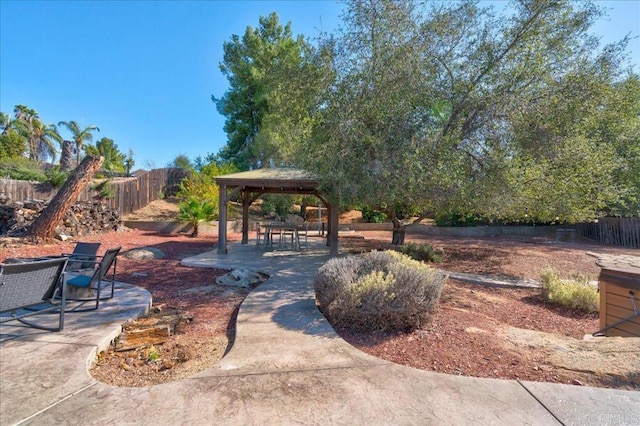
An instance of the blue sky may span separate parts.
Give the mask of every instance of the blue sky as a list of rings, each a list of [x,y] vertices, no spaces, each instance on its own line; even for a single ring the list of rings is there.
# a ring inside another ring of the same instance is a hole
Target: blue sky
[[[227,81],[217,66],[222,59],[222,45],[234,34],[243,34],[247,26],[258,26],[258,17],[276,11],[282,23],[291,22],[294,34],[303,34],[312,40],[322,31],[333,32],[339,24],[342,4],[332,0],[301,1],[32,1],[0,0],[0,111],[10,114],[17,103],[36,109],[45,123],[74,120],[82,126],[97,125],[100,129],[94,141],[104,136],[113,139],[122,152],[133,150],[137,168],[164,167],[180,153],[191,158],[217,152],[227,141],[223,130],[224,118],[217,113],[210,95],[222,96],[227,88]],[[640,0],[597,2],[608,9],[610,17],[602,19],[593,30],[607,42],[617,41],[627,34],[640,35]],[[640,71],[640,39],[635,38],[629,48],[636,71]],[[61,129],[62,136],[70,136]]]

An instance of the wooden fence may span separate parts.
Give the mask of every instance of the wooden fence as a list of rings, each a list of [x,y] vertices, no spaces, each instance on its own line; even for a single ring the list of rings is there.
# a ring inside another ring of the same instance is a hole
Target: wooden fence
[[[168,196],[175,195],[179,183],[186,174],[185,170],[173,168],[165,168],[152,170],[139,176],[122,181],[111,182],[110,187],[113,192],[114,197],[102,200],[109,207],[118,210],[122,216],[146,206],[153,201]],[[49,184],[8,179],[0,179],[0,198],[6,197],[13,201],[23,201],[31,199],[42,200],[47,200],[53,197],[57,191]],[[96,199],[96,191],[87,186],[78,197],[78,201],[91,201]]]
[[[636,248],[640,248],[640,218],[602,218],[596,223],[584,223],[576,225],[576,231],[584,237],[596,240],[604,244],[618,246]]]

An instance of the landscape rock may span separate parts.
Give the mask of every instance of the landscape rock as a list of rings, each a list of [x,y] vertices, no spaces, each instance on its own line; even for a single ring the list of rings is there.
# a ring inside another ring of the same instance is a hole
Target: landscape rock
[[[55,230],[57,236],[73,237],[97,233],[120,230],[122,226],[122,220],[118,211],[107,207],[101,203],[85,202],[77,202],[67,211],[65,216]],[[37,218],[48,205],[48,201],[38,200],[26,200],[22,202],[12,202],[0,203],[0,236],[17,237],[24,235],[33,221]]]
[[[161,250],[156,248],[150,247],[145,247],[147,248],[134,249],[122,254],[123,256],[128,258],[137,260],[158,259],[163,258],[166,254]]]
[[[245,269],[235,269],[230,272],[217,278],[216,280],[217,284],[222,285],[247,288],[253,285],[264,281],[263,277],[260,273],[252,271]]]

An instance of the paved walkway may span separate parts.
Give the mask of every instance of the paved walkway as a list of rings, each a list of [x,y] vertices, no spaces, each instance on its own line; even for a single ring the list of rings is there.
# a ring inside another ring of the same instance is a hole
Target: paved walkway
[[[429,372],[396,365],[364,354],[340,339],[316,309],[313,296],[312,281],[315,272],[329,257],[322,246],[300,253],[259,251],[253,246],[231,245],[227,256],[216,256],[215,251],[184,260],[185,265],[208,267],[247,267],[268,273],[271,278],[245,298],[238,315],[236,343],[219,364],[188,379],[146,388],[118,388],[97,382],[87,373],[87,363],[91,356],[117,332],[117,324],[144,311],[151,300],[147,291],[122,284],[117,293],[117,304],[110,302],[95,313],[69,315],[62,333],[42,333],[8,323],[0,327],[0,424],[147,424],[151,425],[202,424],[294,424],[301,425],[334,424],[484,424],[488,425],[541,424],[640,424],[640,392],[635,392],[543,383],[471,378]]]

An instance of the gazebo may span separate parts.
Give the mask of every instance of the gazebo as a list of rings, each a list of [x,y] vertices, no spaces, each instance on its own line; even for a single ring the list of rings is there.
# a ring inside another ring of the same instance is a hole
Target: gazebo
[[[328,210],[328,223],[327,244],[330,248],[331,254],[338,254],[338,229],[339,215],[338,206],[333,206],[318,190],[318,180],[305,171],[289,168],[265,168],[220,176],[214,178],[219,187],[219,204],[220,208],[218,234],[218,254],[227,254],[227,211],[228,201],[238,195],[242,202],[242,244],[247,244],[249,237],[249,206],[263,194],[267,193],[276,194],[308,194],[316,196]]]

